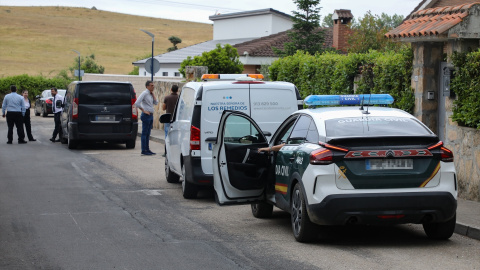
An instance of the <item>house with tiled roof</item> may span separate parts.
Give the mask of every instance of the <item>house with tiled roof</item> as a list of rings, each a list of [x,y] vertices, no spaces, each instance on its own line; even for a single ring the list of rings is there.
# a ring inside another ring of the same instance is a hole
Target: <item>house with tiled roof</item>
[[[181,62],[189,56],[193,57],[214,49],[217,44],[225,45],[226,44],[234,45],[255,39],[279,33],[292,28],[293,24],[290,15],[281,12],[270,8],[268,9],[254,10],[250,11],[225,14],[217,14],[209,17],[213,22],[213,40],[208,41],[187,47],[174,51],[158,55],[153,57],[160,63],[160,70],[154,74],[154,76],[163,77],[181,77],[178,71]],[[139,66],[139,76],[151,76],[149,70],[145,68],[145,62],[151,58],[147,58],[131,63],[135,66]]]
[[[193,57],[215,48],[216,44],[224,45],[229,44],[236,48],[238,52],[240,62],[244,64],[244,69],[243,73],[257,73],[262,65],[269,65],[279,57],[273,52],[273,47],[283,49],[283,44],[290,41],[288,34],[293,25],[290,15],[285,14],[273,9],[264,9],[228,14],[220,14],[208,17],[214,22],[213,33],[213,40],[208,41],[174,51],[165,53],[154,57],[160,64],[160,70],[153,75],[155,76],[172,77],[180,77],[178,70],[182,61],[189,56]],[[318,29],[325,32],[324,48],[329,48],[333,47],[341,51],[346,51],[347,39],[350,29],[346,26],[354,18],[350,10],[340,9],[333,12],[334,25],[333,28]],[[139,76],[150,76],[148,69],[145,69],[145,63],[149,58],[137,61],[132,64],[139,67]]]
[[[291,41],[288,35],[289,30],[234,45],[238,52],[240,61],[243,63],[244,67],[243,73],[257,73],[261,66],[262,65],[270,64],[278,58],[273,48],[283,49],[284,43]],[[350,10],[340,9],[334,11],[333,16],[334,24],[333,28],[319,28],[318,31],[324,31],[324,39],[323,48],[335,48],[340,51],[346,51],[347,43],[347,38],[351,31],[347,25],[351,22],[353,16]]]
[[[467,52],[477,50],[480,46],[480,1],[440,0],[423,0],[398,27],[386,33],[385,37],[395,41],[410,43],[414,53],[413,68],[411,83],[415,96],[415,108],[414,115],[436,133],[449,149],[454,150],[456,169],[458,173],[459,184],[471,190],[466,190],[467,193],[476,193],[480,192],[479,186],[474,184],[479,182],[474,176],[480,174],[480,165],[476,169],[473,165],[476,157],[478,165],[480,163],[480,153],[473,154],[469,147],[463,147],[462,144],[469,145],[479,145],[474,141],[464,141],[463,135],[458,134],[465,134],[466,140],[476,137],[480,139],[480,131],[462,127],[450,119],[455,98],[455,89],[450,89],[450,81],[455,69],[451,60],[453,52]],[[466,164],[471,164],[467,171]]]

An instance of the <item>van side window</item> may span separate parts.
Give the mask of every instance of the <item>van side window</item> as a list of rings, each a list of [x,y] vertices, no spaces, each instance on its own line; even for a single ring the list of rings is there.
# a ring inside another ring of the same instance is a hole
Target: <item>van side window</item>
[[[194,106],[195,90],[188,88],[184,88],[179,98],[176,110],[176,114],[177,118],[176,120],[184,120],[191,121],[192,114]]]

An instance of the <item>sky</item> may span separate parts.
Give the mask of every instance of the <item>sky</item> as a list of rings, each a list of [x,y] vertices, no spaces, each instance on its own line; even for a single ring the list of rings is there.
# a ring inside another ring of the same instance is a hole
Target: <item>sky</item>
[[[293,10],[298,10],[293,0],[238,0],[234,1],[224,0],[117,0],[10,0],[0,0],[0,6],[57,6],[80,7],[91,8],[95,6],[99,10],[151,17],[189,21],[207,23],[213,23],[208,19],[210,15],[218,14],[223,14],[269,8],[291,15]],[[336,9],[350,9],[355,18],[363,17],[366,12],[370,11],[374,14],[380,15],[382,12],[391,15],[396,14],[406,16],[422,1],[420,0],[321,0],[320,3],[322,18]]]

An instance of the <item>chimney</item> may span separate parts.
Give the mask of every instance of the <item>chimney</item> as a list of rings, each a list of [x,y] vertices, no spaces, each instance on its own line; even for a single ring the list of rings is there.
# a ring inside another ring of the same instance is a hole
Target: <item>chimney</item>
[[[351,33],[351,29],[347,25],[353,18],[353,14],[352,16],[351,10],[339,9],[341,10],[335,10],[332,16],[334,22],[333,31],[333,47],[343,52],[346,52],[348,45],[348,37]]]

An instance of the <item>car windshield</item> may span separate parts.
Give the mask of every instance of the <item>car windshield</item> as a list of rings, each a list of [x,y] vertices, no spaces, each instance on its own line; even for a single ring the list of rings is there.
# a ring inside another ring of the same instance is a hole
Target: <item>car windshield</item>
[[[350,118],[341,118],[326,120],[325,123],[327,137],[346,137],[369,136],[418,136],[431,135],[432,133],[420,123],[412,118],[392,117],[354,117]]]

